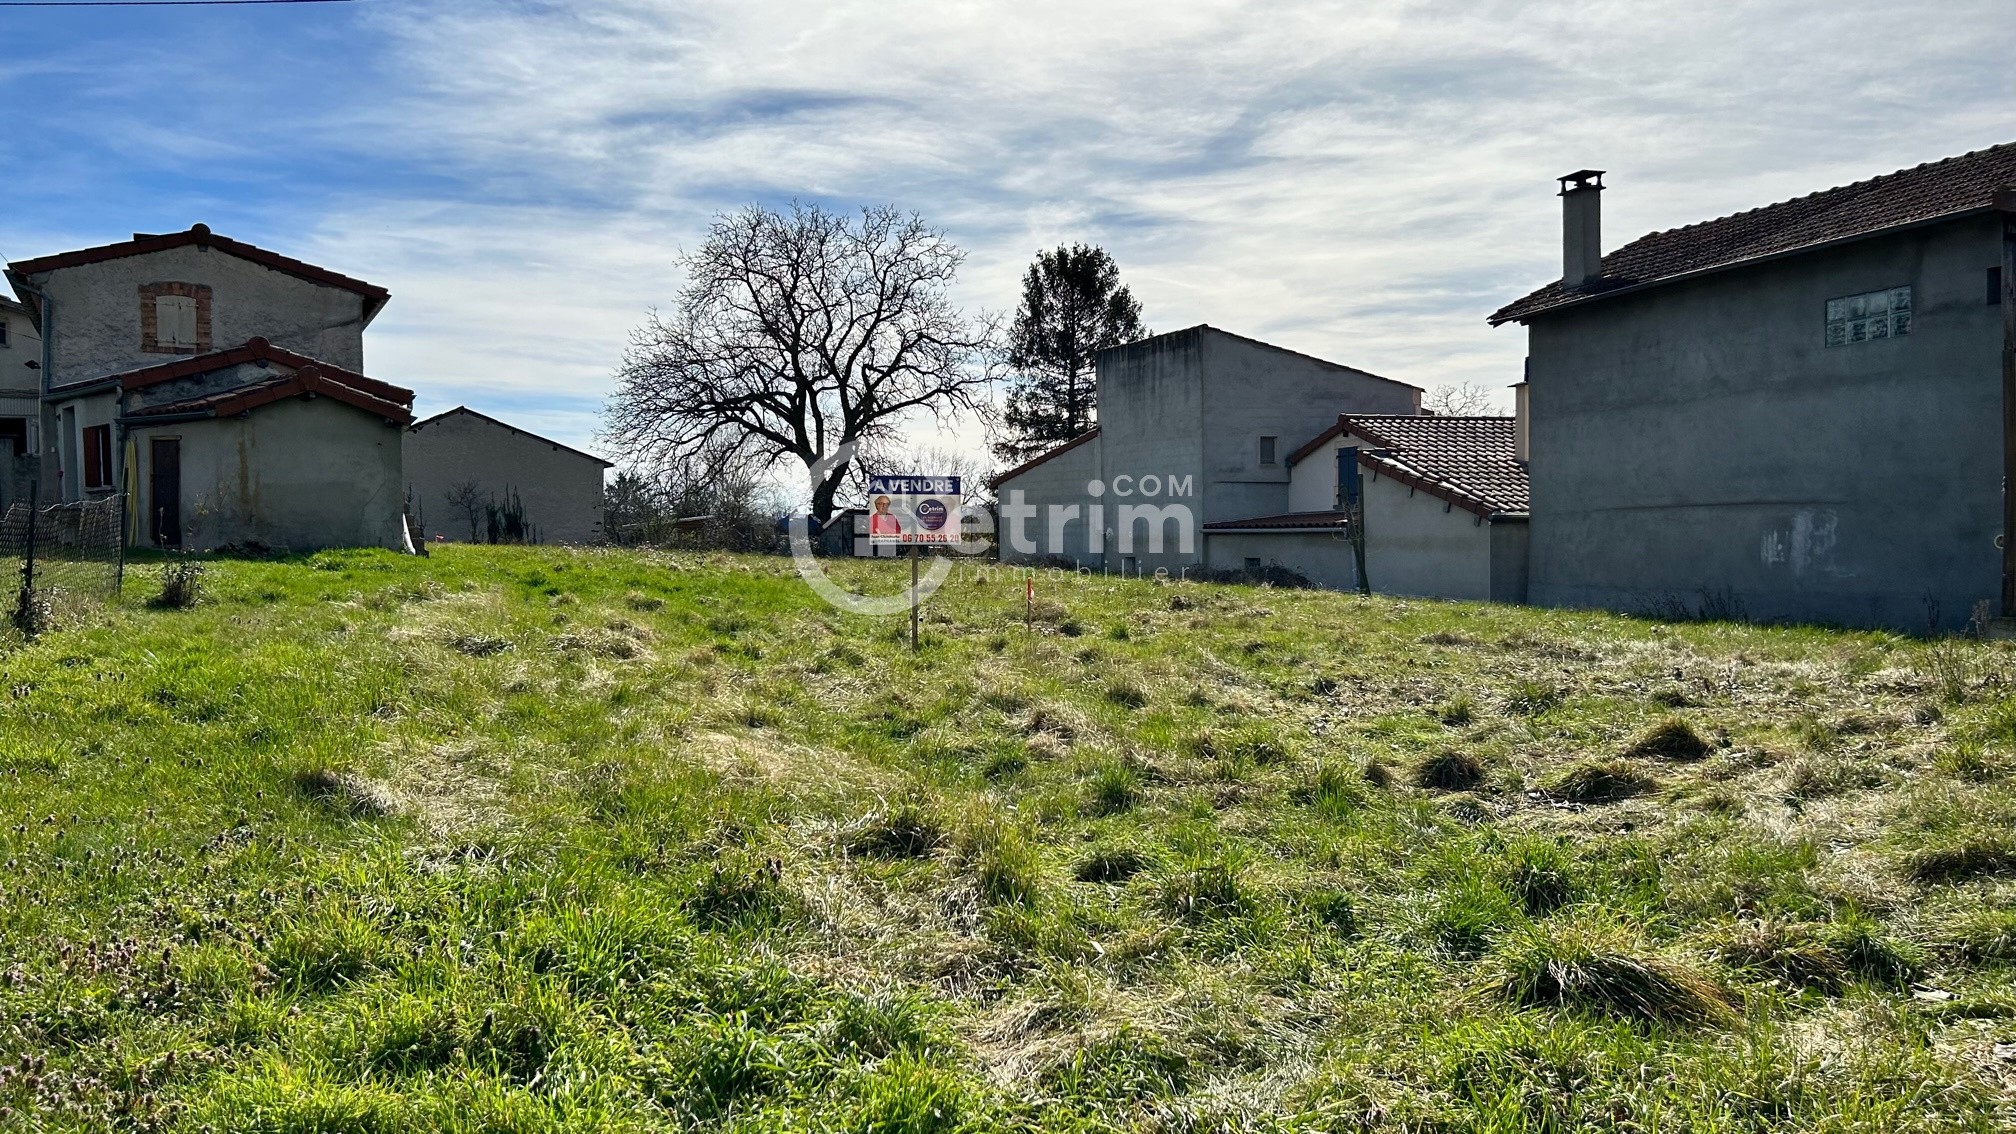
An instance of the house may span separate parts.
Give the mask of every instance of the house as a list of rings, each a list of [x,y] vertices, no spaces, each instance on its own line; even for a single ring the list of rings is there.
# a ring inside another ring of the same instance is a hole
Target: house
[[[0,295],[0,514],[15,501],[28,499],[35,476],[34,458],[41,389],[41,340],[27,307]]]
[[[1289,454],[1288,510],[1282,514],[1204,524],[1207,566],[1217,571],[1289,566],[1319,584],[1345,590],[1358,587],[1357,546],[1349,527],[1353,511],[1362,511],[1366,589],[1382,593],[1518,603],[1526,598],[1528,489],[1525,470],[1514,454],[1515,422],[1513,418],[1346,414]]]
[[[362,335],[389,297],[384,288],[213,233],[200,223],[188,230],[11,263],[6,272],[44,343],[38,472],[44,498],[70,502],[124,492],[130,496],[129,541],[173,548],[255,545],[300,550],[326,546],[403,546],[402,438],[414,392],[364,376]]]
[[[1216,541],[1244,548],[1255,538],[1216,526],[1291,512],[1291,450],[1341,413],[1403,415],[1419,413],[1420,388],[1203,325],[1102,351],[1095,364],[1101,422],[1095,429],[993,479],[1000,500],[997,536],[1003,561],[1061,561],[1111,573],[1181,575],[1234,555],[1209,551]]]
[[[466,407],[458,407],[411,425],[404,437],[404,467],[410,509],[429,538],[495,542],[491,522],[523,524],[525,542],[573,544],[600,543],[604,538],[604,473],[613,462],[532,433]]]
[[[2016,396],[2016,145],[2010,143],[1709,221],[1647,235],[1603,255],[1600,242],[1601,170],[1562,176],[1564,277],[1502,307],[1489,320],[1528,328],[1527,381],[1520,391],[1531,491],[1530,596],[1537,604],[1706,613],[1936,632],[1960,627],[1983,613],[2012,614],[2011,465],[2016,449],[2006,415]]]

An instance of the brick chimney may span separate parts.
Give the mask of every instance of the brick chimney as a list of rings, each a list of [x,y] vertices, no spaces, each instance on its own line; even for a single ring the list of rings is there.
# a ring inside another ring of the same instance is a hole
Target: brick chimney
[[[1601,277],[1600,194],[1604,187],[1601,180],[1605,171],[1585,169],[1557,178],[1562,187],[1564,229],[1563,250],[1564,259],[1563,284],[1571,289],[1585,286]]]

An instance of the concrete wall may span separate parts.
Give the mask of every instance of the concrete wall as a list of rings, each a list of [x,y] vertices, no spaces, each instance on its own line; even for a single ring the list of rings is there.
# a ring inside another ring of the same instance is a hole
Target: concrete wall
[[[1022,522],[1025,538],[1036,547],[1033,552],[1015,548],[1008,513],[1002,512],[996,534],[1002,562],[1023,562],[1059,556],[1089,568],[1103,565],[1103,557],[1092,554],[1088,549],[1089,507],[1096,502],[1087,494],[1087,483],[1100,477],[1102,437],[1082,444],[1000,484],[995,493],[1004,508],[1020,503],[1037,508],[1033,517]],[[1077,506],[1079,519],[1065,523],[1061,545],[1053,549],[1050,528],[1050,505]]]
[[[1287,454],[1338,418],[1339,413],[1410,414],[1419,411],[1419,389],[1340,365],[1213,330],[1204,339],[1205,408],[1204,459],[1207,476],[1201,490],[1203,523],[1291,511]],[[1276,437],[1273,465],[1261,465],[1261,437]]]
[[[1201,509],[1204,475],[1203,440],[1207,425],[1204,408],[1206,345],[1213,332],[1201,327],[1159,336],[1100,354],[1097,373],[1102,448],[1099,477],[1115,489],[1102,500],[1107,562],[1117,569],[1120,554],[1119,507],[1187,508],[1190,518],[1190,551],[1181,550],[1178,526],[1164,522],[1164,542],[1161,554],[1148,553],[1148,523],[1139,520],[1132,524],[1130,555],[1150,574],[1162,567],[1177,573],[1184,565],[1202,563]],[[1162,494],[1119,496],[1116,485],[1132,485],[1149,476],[1162,478]],[[1167,485],[1172,478],[1191,494],[1181,497],[1171,496]]]
[[[199,550],[249,542],[296,552],[335,546],[402,547],[402,430],[364,411],[327,398],[284,400],[238,418],[197,420],[132,428],[136,445],[140,517],[150,514],[151,438],[180,437],[184,548]],[[141,542],[149,537],[145,522],[138,527]]]
[[[1699,603],[1705,591],[1733,601],[1751,618],[1805,620],[1921,631],[1964,625],[1974,604],[1998,593],[2001,480],[2000,310],[1985,303],[1985,270],[1999,261],[1999,235],[1992,220],[1968,220],[1882,237],[1618,297],[1536,318],[1529,332],[1533,600],[1539,604],[1641,610],[1672,599]],[[1824,347],[1826,300],[1905,284],[1914,288],[1915,323],[1907,337]]]
[[[1363,478],[1367,574],[1372,590],[1377,593],[1475,600],[1492,598],[1491,526],[1474,514],[1365,468]]]
[[[605,466],[601,461],[551,441],[459,409],[409,428],[404,437],[404,473],[415,513],[421,518],[428,539],[443,535],[449,542],[469,539],[468,516],[449,504],[448,495],[456,485],[471,481],[501,505],[515,491],[541,543],[590,544],[603,540],[603,490]]]
[[[1246,559],[1259,559],[1262,566],[1280,566],[1299,572],[1316,585],[1334,590],[1353,590],[1357,585],[1353,544],[1340,534],[1320,533],[1211,533],[1206,540],[1206,566],[1212,570],[1239,570],[1248,566]]]
[[[0,442],[0,512],[16,500],[26,499],[37,472],[33,452],[40,439],[40,371],[27,365],[30,361],[40,364],[42,342],[25,308],[0,298],[0,318],[7,326],[6,344],[0,346],[0,418],[21,419],[27,423],[27,446],[15,452],[6,442]]]
[[[1501,519],[1489,522],[1490,572],[1490,600],[1496,602],[1523,604],[1529,599],[1530,553],[1530,523],[1525,519]]]
[[[35,280],[54,297],[54,383],[59,385],[175,360],[180,355],[142,351],[140,286],[167,281],[210,286],[212,349],[229,349],[259,335],[278,345],[361,373],[364,297],[348,291],[304,280],[213,249],[193,245],[48,272]]]

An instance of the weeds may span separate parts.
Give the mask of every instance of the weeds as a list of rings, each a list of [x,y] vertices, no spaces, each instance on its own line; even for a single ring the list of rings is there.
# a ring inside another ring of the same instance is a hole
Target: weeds
[[[1489,971],[1496,993],[1513,1004],[1529,1007],[1553,1007],[1651,1023],[1686,1024],[1730,1024],[1736,1019],[1734,1004],[1726,990],[1692,966],[1649,948],[1644,942],[1616,927],[1584,921],[1536,924],[1515,934],[1490,960]]]
[[[1545,789],[1550,796],[1570,802],[1588,804],[1613,802],[1657,788],[1657,781],[1626,760],[1612,758],[1593,758],[1578,762],[1545,782]]]
[[[1413,783],[1418,787],[1446,791],[1467,791],[1483,783],[1486,768],[1483,761],[1473,754],[1451,750],[1444,750],[1425,758],[1416,766],[1412,774]]]
[[[1633,741],[1624,752],[1625,756],[1676,761],[1693,761],[1703,759],[1712,752],[1712,746],[1700,737],[1685,720],[1677,717],[1669,717]]]

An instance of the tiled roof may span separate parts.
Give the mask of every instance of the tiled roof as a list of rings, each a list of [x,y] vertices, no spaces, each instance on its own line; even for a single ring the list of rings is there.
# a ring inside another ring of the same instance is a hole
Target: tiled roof
[[[1209,523],[1202,526],[1202,531],[1213,532],[1340,530],[1348,526],[1349,513],[1342,511],[1316,511],[1284,514]]]
[[[2016,186],[2016,143],[2007,143],[1713,220],[1646,235],[1603,256],[1601,278],[1586,288],[1567,288],[1558,280],[1504,307],[1488,318],[1493,325],[1526,318],[1556,307],[1655,282],[1876,233],[1892,228],[1994,208],[1997,188]]]
[[[997,475],[988,482],[989,488],[998,488],[1001,484],[1100,436],[1100,428],[1096,426],[1079,436],[1004,472]]]
[[[1345,415],[1339,418],[1339,432],[1347,432],[1376,446],[1359,450],[1361,465],[1479,515],[1527,512],[1530,500],[1526,468],[1515,460],[1516,418],[1506,417],[1468,417],[1429,415]]]
[[[414,399],[414,391],[391,385],[296,352],[275,346],[262,337],[255,337],[238,347],[196,356],[56,387],[50,393],[59,395],[116,381],[123,390],[131,391],[178,379],[207,373],[250,362],[276,362],[295,370],[312,367],[333,380],[379,399],[409,407]]]
[[[127,415],[129,419],[140,420],[169,416],[196,415],[219,417],[235,416],[293,397],[328,397],[384,418],[388,422],[404,426],[412,421],[409,407],[382,399],[324,376],[316,367],[308,366],[293,374],[253,383],[217,393],[150,406]]]
[[[131,256],[148,254],[191,245],[206,246],[302,279],[356,293],[365,299],[364,320],[367,324],[390,297],[385,288],[211,232],[207,225],[197,224],[187,231],[160,235],[138,234],[131,240],[9,263],[9,275],[26,276]]]

